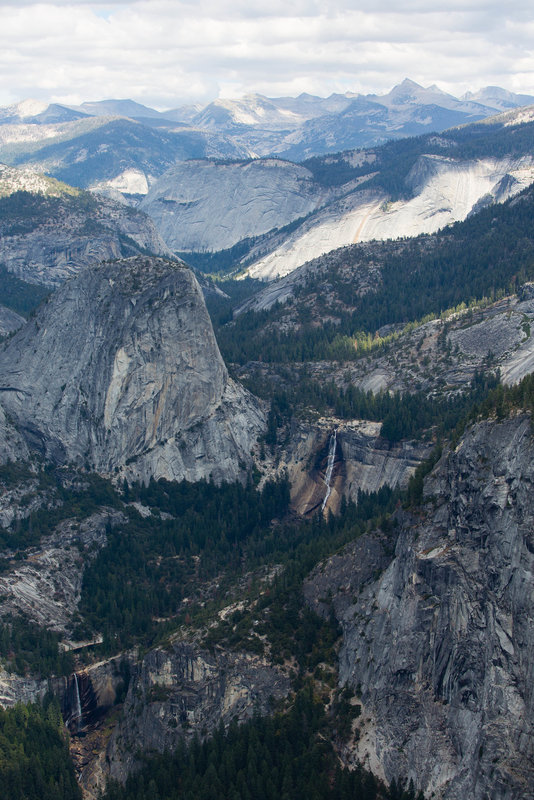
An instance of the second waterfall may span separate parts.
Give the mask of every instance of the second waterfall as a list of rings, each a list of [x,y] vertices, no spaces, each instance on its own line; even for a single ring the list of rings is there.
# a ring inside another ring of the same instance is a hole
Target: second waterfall
[[[324,511],[327,502],[331,493],[331,482],[335,459],[337,443],[337,432],[335,428],[330,439],[329,453],[328,456],[327,467],[325,475],[326,493],[323,501],[321,510]]]

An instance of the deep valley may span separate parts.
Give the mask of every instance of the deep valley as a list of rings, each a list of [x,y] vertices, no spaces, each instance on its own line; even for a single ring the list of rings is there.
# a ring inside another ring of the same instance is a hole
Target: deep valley
[[[534,389],[534,161],[532,105],[506,111],[469,100],[446,103],[455,116],[439,130],[418,130],[414,117],[386,142],[369,126],[355,134],[354,120],[372,111],[398,124],[401,94],[386,99],[333,97],[320,106],[301,98],[207,107],[192,120],[145,116],[134,103],[123,112],[96,104],[45,110],[28,120],[12,107],[0,120],[0,227],[0,797],[53,800],[294,800],[489,800],[526,800],[534,795],[534,589],[532,485]],[[429,91],[405,81],[413,116]],[[335,127],[339,153],[322,146]],[[269,127],[256,122],[260,106],[271,114]]]

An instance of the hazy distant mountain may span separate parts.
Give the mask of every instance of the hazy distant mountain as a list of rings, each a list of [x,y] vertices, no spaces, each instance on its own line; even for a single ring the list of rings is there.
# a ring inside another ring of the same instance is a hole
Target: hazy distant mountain
[[[503,109],[509,110],[534,101],[533,97],[515,94],[493,86],[458,99],[434,86],[423,87],[407,78],[386,94],[333,94],[326,98],[303,93],[297,97],[268,98],[258,94],[249,94],[239,99],[218,99],[204,106],[191,105],[162,112],[128,99],[94,101],[73,107],[30,100],[0,109],[0,161],[14,165],[31,164],[75,186],[116,191],[131,196],[145,195],[153,181],[177,162],[200,158],[233,159],[275,156],[294,161],[351,149],[375,147],[389,140],[415,136],[485,119]]]
[[[293,160],[300,160],[338,150],[375,146],[391,139],[397,139],[433,131],[440,132],[453,126],[477,121],[492,115],[496,109],[471,101],[461,101],[435,87],[424,88],[407,79],[384,95],[358,95],[349,100],[343,110],[306,121],[297,132],[286,138],[286,148],[280,151],[280,155]]]
[[[133,118],[154,117],[160,116],[160,112],[129,99],[124,99],[120,100],[105,100],[93,102],[84,102],[77,108],[89,115],[100,116],[124,116]]]
[[[504,111],[521,106],[534,104],[534,95],[516,94],[501,88],[493,86],[489,86],[474,93],[467,92],[462,99],[467,100],[474,101],[493,108],[500,111]]]
[[[435,85],[426,88],[406,78],[385,95],[345,93],[323,98],[304,93],[296,98],[268,98],[258,94],[251,94],[239,99],[219,99],[198,110],[191,106],[160,115],[199,128],[229,135],[242,146],[258,156],[277,154],[292,160],[301,160],[316,155],[353,148],[374,146],[389,140],[435,131],[439,132],[456,125],[474,122],[492,115],[498,110],[515,107],[534,101],[530,98],[490,87],[472,96],[457,98],[441,90]]]
[[[196,158],[244,158],[249,153],[221,135],[186,128],[176,131],[156,130],[130,118],[88,118],[68,126],[58,126],[57,135],[36,142],[31,139],[0,145],[0,161],[17,166],[28,164],[72,185],[83,188],[111,188],[127,194],[144,194],[153,180],[176,162]],[[33,133],[29,129],[28,138]]]
[[[75,109],[59,104],[49,104],[29,99],[13,105],[0,108],[0,125],[13,125],[23,123],[34,125],[38,125],[69,122],[88,117],[88,114],[79,109]]]

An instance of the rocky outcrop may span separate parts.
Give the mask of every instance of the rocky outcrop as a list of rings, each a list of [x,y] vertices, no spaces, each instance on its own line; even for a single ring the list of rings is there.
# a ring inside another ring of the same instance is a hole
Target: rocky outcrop
[[[39,546],[26,551],[24,560],[14,560],[10,571],[0,575],[0,616],[22,615],[46,629],[68,634],[80,599],[84,565],[84,559],[89,560],[106,544],[108,528],[126,520],[122,513],[110,508],[95,513],[81,522],[74,520],[66,520],[60,523],[52,535],[43,539]],[[4,552],[4,557],[11,554]]]
[[[232,720],[243,722],[255,713],[265,714],[272,709],[272,703],[286,696],[290,689],[289,679],[279,670],[258,657],[249,654],[218,651],[211,653],[192,643],[178,642],[164,649],[158,648],[149,652],[137,665],[130,656],[100,664],[78,673],[75,687],[73,678],[66,681],[63,692],[65,717],[72,720],[71,729],[77,725],[76,690],[80,693],[82,724],[93,728],[100,715],[113,706],[128,674],[129,686],[120,717],[99,756],[87,755],[78,760],[80,780],[89,797],[96,796],[110,777],[124,781],[129,773],[140,766],[139,754],[145,752],[161,752],[174,749],[180,740],[209,735],[222,723],[226,725]],[[75,754],[83,745],[83,739],[73,744]]]
[[[4,306],[0,306],[0,336],[5,336],[17,330],[25,324],[25,319],[14,311]]]
[[[153,219],[160,234],[170,248],[177,251],[221,250],[232,246],[242,239],[266,233],[274,228],[283,227],[295,219],[308,214],[322,204],[329,193],[314,181],[312,173],[306,167],[275,159],[261,159],[249,161],[226,163],[195,160],[174,165],[152,186],[140,207]]]
[[[336,446],[329,484],[331,489],[324,510],[338,512],[342,497],[357,502],[359,490],[372,493],[385,485],[404,488],[417,467],[430,453],[432,446],[427,443],[408,441],[392,444],[380,436],[381,423],[359,420],[343,420],[331,417],[319,419],[316,423],[292,422],[288,437],[288,441],[276,451],[273,464],[266,464],[266,474],[270,476],[274,468],[279,475],[286,472],[290,478],[292,506],[300,514],[308,514],[321,508],[327,491],[326,478],[332,434],[336,430]]]
[[[29,677],[23,677],[6,671],[0,667],[0,707],[3,708],[15,706],[18,703],[29,703],[38,701],[43,699],[49,688],[47,680],[41,680]]]
[[[358,738],[352,753],[390,780],[395,777],[411,778],[427,795],[448,800],[485,800],[519,800],[533,795],[534,692],[531,678],[534,665],[533,592],[534,555],[533,522],[534,447],[529,416],[521,414],[503,422],[481,422],[468,432],[455,451],[445,454],[425,483],[426,503],[422,516],[397,515],[398,535],[394,554],[375,543],[371,549],[363,540],[329,561],[309,580],[306,592],[311,603],[321,610],[320,598],[331,594],[333,606],[343,628],[343,645],[340,655],[340,681],[353,687],[364,705]]]
[[[271,280],[288,274],[305,263],[334,249],[354,243],[376,240],[384,240],[435,232],[449,224],[466,218],[484,198],[483,205],[506,200],[531,184],[534,179],[534,163],[531,156],[481,159],[462,162],[449,157],[422,155],[410,175],[410,185],[415,194],[410,199],[391,202],[384,192],[357,189],[319,209],[298,227],[288,233],[281,242],[275,237],[261,242],[261,252],[247,254],[247,275],[264,280]]]
[[[143,213],[108,199],[77,195],[75,190],[52,197],[50,190],[46,197],[35,194],[26,204],[20,199],[13,219],[9,216],[0,223],[0,263],[25,281],[55,287],[87,267],[104,260],[116,259],[146,251],[166,256],[171,254],[157,232],[152,221]]]
[[[29,449],[23,437],[6,414],[0,404],[0,464],[4,464],[21,460],[24,461],[29,457]],[[9,392],[0,390],[0,403]],[[2,524],[2,503],[0,500],[0,524]]]
[[[251,449],[263,427],[263,415],[250,395],[230,380],[221,358],[199,286],[191,272],[179,264],[155,258],[138,257],[101,265],[86,271],[57,291],[32,320],[8,342],[0,356],[0,384],[18,389],[3,393],[2,401],[29,443],[57,463],[76,462],[108,475],[113,474],[146,481],[151,477],[196,480],[210,477],[217,482],[240,478],[251,465]]]

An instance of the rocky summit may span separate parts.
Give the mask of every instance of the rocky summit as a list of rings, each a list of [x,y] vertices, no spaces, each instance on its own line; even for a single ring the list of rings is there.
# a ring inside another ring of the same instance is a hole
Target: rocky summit
[[[88,270],[59,289],[32,320],[9,341],[0,355],[0,384],[4,389],[1,400],[28,442],[58,463],[72,462],[93,468],[104,474],[118,474],[144,481],[151,477],[196,480],[210,477],[217,482],[239,477],[250,464],[252,444],[262,430],[263,416],[252,397],[228,378],[196,278],[182,264],[158,258],[138,257],[105,263]]]

